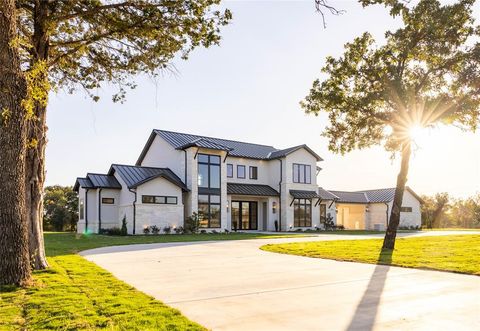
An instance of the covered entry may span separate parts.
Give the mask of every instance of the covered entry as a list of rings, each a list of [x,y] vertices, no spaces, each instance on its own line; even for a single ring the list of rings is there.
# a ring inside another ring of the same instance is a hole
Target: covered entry
[[[239,230],[258,230],[258,203],[255,201],[232,201],[231,208],[231,228]]]

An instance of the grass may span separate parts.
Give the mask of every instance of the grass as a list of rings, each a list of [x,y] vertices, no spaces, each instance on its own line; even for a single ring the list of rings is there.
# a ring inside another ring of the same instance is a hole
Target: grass
[[[376,264],[383,264],[404,267],[439,270],[469,274],[480,275],[480,235],[454,235],[450,236],[421,237],[409,238],[397,238],[395,251],[381,251],[383,239],[353,240],[341,240],[318,242],[308,242],[281,244],[271,244],[262,246],[261,249],[272,252],[320,258]]]
[[[120,281],[108,272],[83,258],[75,253],[83,250],[115,245],[139,244],[169,242],[218,240],[231,240],[290,237],[299,235],[270,235],[255,233],[244,234],[240,233],[222,234],[140,236],[115,237],[96,235],[78,235],[70,233],[45,233],[46,250],[50,266],[48,270],[34,272],[34,285],[28,288],[0,287],[0,330],[149,330],[205,330],[202,326],[184,317],[179,311],[169,307],[149,296]]]

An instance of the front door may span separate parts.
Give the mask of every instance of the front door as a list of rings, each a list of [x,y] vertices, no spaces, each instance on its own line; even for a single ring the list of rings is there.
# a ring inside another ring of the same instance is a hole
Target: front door
[[[258,207],[257,202],[243,201],[232,201],[231,215],[232,229],[243,230],[257,230],[258,225]]]

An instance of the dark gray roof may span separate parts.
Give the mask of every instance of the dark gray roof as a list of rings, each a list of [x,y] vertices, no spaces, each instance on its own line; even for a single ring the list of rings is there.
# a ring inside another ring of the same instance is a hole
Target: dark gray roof
[[[361,192],[355,192],[335,191],[329,190],[329,192],[333,194],[338,197],[338,198],[337,202],[344,203],[367,203],[369,202],[365,193]]]
[[[87,178],[78,177],[74,185],[73,190],[78,192],[80,186],[81,187],[85,189],[95,188],[92,182]]]
[[[109,174],[112,175],[114,171],[118,173],[120,177],[124,180],[128,188],[135,188],[140,185],[146,182],[154,179],[159,177],[163,177],[181,188],[185,191],[188,191],[188,189],[181,179],[176,175],[168,168],[163,168],[145,167],[126,165],[113,164],[110,169]]]
[[[277,149],[272,146],[242,142],[232,140],[203,136],[155,129],[150,136],[135,165],[140,165],[143,159],[154,139],[157,134],[161,137],[175,148],[178,149],[183,149],[191,146],[195,146],[215,149],[228,150],[230,156],[267,160],[279,158],[283,157],[301,148],[305,148],[320,161],[323,160],[306,145],[301,145],[281,150]]]
[[[303,199],[320,198],[320,197],[317,192],[313,191],[297,190],[290,190],[289,193],[295,198]]]
[[[104,188],[121,189],[121,185],[120,184],[114,176],[110,176],[105,174],[100,174],[88,173],[86,177],[90,180],[94,187],[99,188]]]
[[[227,194],[232,195],[242,195],[265,196],[277,196],[280,194],[276,190],[271,187],[267,185],[251,184],[227,183]]]
[[[337,200],[340,198],[330,192],[320,187],[318,191],[319,195],[322,200]]]
[[[179,147],[177,148],[180,149],[186,149],[186,148],[195,146],[196,147],[201,147],[210,149],[219,150],[231,151],[233,149],[223,145],[222,145],[211,140],[207,138],[200,138],[193,141]]]
[[[364,193],[365,193],[370,203],[388,202],[393,201],[395,193],[395,188],[385,188],[383,189],[377,189],[360,191]],[[411,188],[407,186],[406,189],[408,191],[417,199],[421,202],[423,203],[423,201]]]
[[[306,145],[304,144],[288,148],[282,150],[278,150],[273,152],[269,155],[269,159],[276,159],[284,157],[291,153],[292,153],[300,149],[305,149],[314,156],[317,160],[318,161],[323,161],[323,159]]]

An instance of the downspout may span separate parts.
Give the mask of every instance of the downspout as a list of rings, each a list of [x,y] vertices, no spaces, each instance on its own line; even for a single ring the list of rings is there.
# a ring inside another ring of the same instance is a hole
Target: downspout
[[[187,184],[187,152],[184,148],[183,152],[184,150],[184,165],[185,163],[184,168],[184,182],[186,186]]]
[[[102,190],[103,189],[99,188],[98,197],[98,223],[99,221],[98,230],[99,235],[101,232],[101,194]]]
[[[88,231],[88,194],[89,188],[85,189],[85,231],[84,231],[87,235]]]
[[[130,192],[134,193],[135,197],[133,203],[133,229],[132,234],[135,235],[136,221],[136,210],[137,194],[136,190],[129,189]]]
[[[279,159],[280,165],[280,172],[279,191],[280,198],[279,205],[279,230],[281,233],[282,215],[282,206],[281,202],[282,192],[281,184],[282,186],[283,166],[282,161],[283,160]]]

